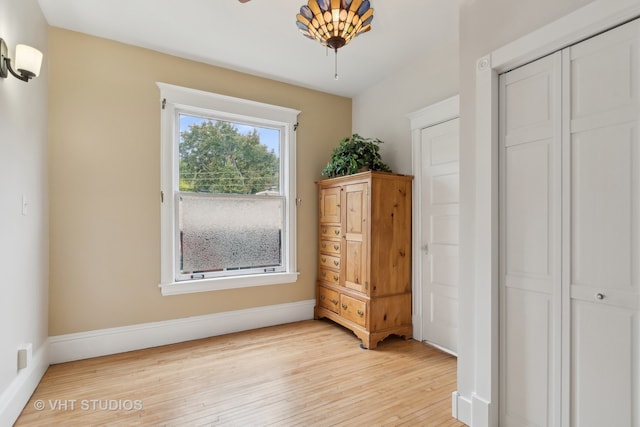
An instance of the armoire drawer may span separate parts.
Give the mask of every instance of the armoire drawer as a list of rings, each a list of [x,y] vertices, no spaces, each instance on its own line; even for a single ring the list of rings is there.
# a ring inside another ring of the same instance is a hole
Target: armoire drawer
[[[340,298],[340,314],[341,316],[362,326],[365,326],[366,322],[367,306],[365,302],[355,299],[341,293]]]
[[[319,299],[318,304],[322,307],[326,308],[336,313],[339,313],[339,304],[340,300],[339,297],[339,293],[330,289],[320,286],[318,289],[318,297]]]
[[[321,226],[320,229],[320,237],[323,238],[340,238],[341,236],[341,227],[339,226]]]
[[[334,241],[322,239],[321,241],[320,239],[320,251],[325,253],[334,254],[340,254],[341,242],[339,241]]]
[[[340,283],[340,273],[336,271],[334,271],[321,267],[320,267],[318,271],[318,279],[321,281],[331,283],[337,285],[341,284]]]
[[[332,269],[339,270],[340,268],[340,258],[336,256],[332,256],[324,254],[320,254],[319,259],[319,263],[320,267],[324,267]]]

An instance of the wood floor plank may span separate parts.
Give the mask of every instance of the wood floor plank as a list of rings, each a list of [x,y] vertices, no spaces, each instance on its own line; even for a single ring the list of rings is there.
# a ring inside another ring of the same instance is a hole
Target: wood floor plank
[[[329,321],[306,321],[273,327],[51,366],[18,419],[15,426],[224,426],[465,426],[451,417],[451,394],[456,388],[456,358],[419,342],[392,337],[381,342],[376,350],[359,349],[359,340],[349,331]]]

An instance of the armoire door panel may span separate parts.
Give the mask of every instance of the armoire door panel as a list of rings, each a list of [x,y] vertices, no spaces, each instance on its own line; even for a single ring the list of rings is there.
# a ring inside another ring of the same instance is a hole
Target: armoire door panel
[[[364,224],[363,211],[364,213],[366,184],[355,184],[347,187],[345,191],[346,195],[346,226],[345,233],[351,233],[362,234]]]
[[[368,200],[368,182],[347,185],[343,187],[344,195],[344,211],[345,219],[344,242],[342,254],[343,258],[344,274],[344,285],[348,288],[361,292],[368,292],[368,279],[367,275],[368,267],[367,263],[368,255],[368,243],[366,237],[365,228],[369,225],[367,224]]]
[[[319,202],[319,221],[321,224],[328,223],[339,223],[341,219],[341,212],[340,208],[341,198],[341,191],[340,187],[324,188],[320,191]]]
[[[352,289],[362,292],[365,292],[365,278],[364,276],[366,259],[365,258],[366,250],[363,246],[362,240],[348,240],[344,252],[345,260],[344,264],[345,268],[345,286]]]
[[[637,241],[638,213],[634,205],[638,199],[638,176],[633,167],[639,165],[637,131],[635,125],[624,124],[572,135],[571,150],[571,254],[572,284],[630,291],[638,281],[634,279],[634,270],[640,261],[637,248],[633,248],[633,241]]]
[[[572,398],[571,425],[575,427],[637,426],[639,421],[632,422],[638,411],[637,391],[638,381],[638,314],[637,310],[625,310],[595,302],[573,301],[572,306],[572,325],[571,392]]]

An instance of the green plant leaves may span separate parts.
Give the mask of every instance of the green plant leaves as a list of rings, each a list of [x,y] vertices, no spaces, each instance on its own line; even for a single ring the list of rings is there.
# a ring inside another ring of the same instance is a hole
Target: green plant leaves
[[[331,158],[329,162],[321,172],[323,176],[333,177],[353,174],[365,170],[391,172],[390,167],[382,161],[379,151],[379,144],[384,142],[376,138],[366,138],[354,133],[352,136],[343,138],[337,147],[333,150]]]

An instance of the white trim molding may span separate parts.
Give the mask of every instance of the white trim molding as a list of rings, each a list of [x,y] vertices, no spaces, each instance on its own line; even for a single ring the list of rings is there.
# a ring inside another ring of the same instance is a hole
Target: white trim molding
[[[412,206],[412,233],[414,237],[422,235],[422,227],[420,219],[422,218],[421,201],[422,188],[421,141],[421,130],[428,127],[434,126],[459,117],[459,94],[451,97],[416,111],[407,115],[409,120],[412,133],[412,156],[413,192],[414,198]],[[413,269],[412,274],[413,314],[412,319],[414,340],[424,341],[422,300],[424,299],[421,285],[420,287],[422,274],[420,261],[421,251],[419,239],[414,238],[412,244],[412,261]]]
[[[411,130],[413,131],[436,125],[446,121],[454,119],[459,117],[459,94],[451,97],[411,113],[407,115],[410,121]]]
[[[162,296],[297,282],[298,276],[297,268],[296,187],[296,132],[299,110],[247,100],[169,84],[157,82],[161,100],[161,197],[160,202],[161,224],[161,282],[159,286]],[[252,271],[239,270],[225,271],[223,276],[210,272],[205,273],[209,277],[190,280],[181,275],[177,266],[180,253],[176,220],[178,214],[175,196],[178,192],[178,130],[177,117],[181,112],[246,124],[269,127],[280,130],[281,194],[284,198],[282,233],[282,266],[277,266],[276,274],[259,272],[257,267]]]
[[[9,426],[13,425],[25,407],[34,392],[49,366],[49,348],[48,343],[46,340],[37,350],[29,362],[26,368],[20,370],[15,378],[0,396],[0,426]]]
[[[452,393],[452,416],[461,422],[470,426],[472,425],[472,404],[470,400],[463,397],[457,390]]]
[[[471,404],[471,420],[458,419],[475,427],[498,425],[499,368],[498,361],[498,281],[499,277],[498,262],[498,161],[497,157],[498,137],[498,75],[614,27],[640,16],[640,0],[596,0],[587,5],[543,27],[494,51],[478,60],[476,72],[476,189],[476,219],[475,276],[476,280],[475,323],[476,327],[474,376],[475,390],[472,396],[457,396],[457,411],[461,414],[461,401]]]
[[[232,333],[293,322],[313,319],[313,310],[316,300],[308,300],[298,302],[253,308],[193,317],[99,330],[49,337],[49,363],[54,364],[159,346]]]

